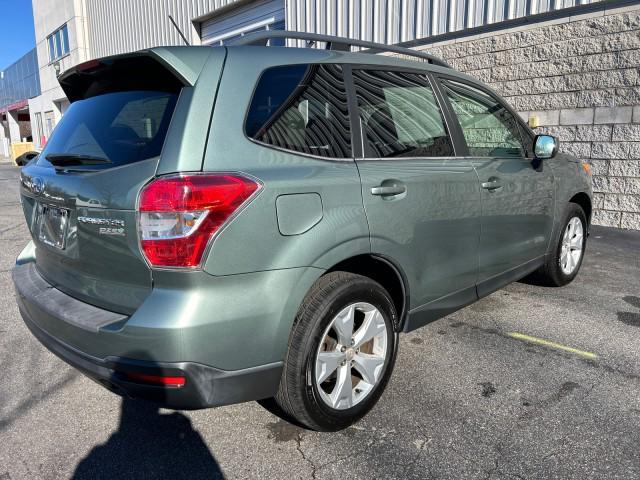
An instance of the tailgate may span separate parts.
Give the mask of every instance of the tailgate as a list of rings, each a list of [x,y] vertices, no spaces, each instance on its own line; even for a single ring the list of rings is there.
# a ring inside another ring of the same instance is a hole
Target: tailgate
[[[51,285],[68,294],[89,303],[117,312],[130,313],[138,307],[149,293],[152,284],[151,273],[139,251],[136,221],[135,202],[137,191],[155,174],[158,158],[120,167],[89,173],[59,173],[53,168],[33,166],[22,174],[22,205],[36,248],[36,263],[38,271]],[[39,194],[34,193],[32,185],[43,185]]]
[[[122,314],[133,314],[152,289],[152,271],[139,250],[136,204],[140,189],[168,165],[201,169],[203,151],[197,152],[192,143],[185,152],[185,125],[183,119],[192,117],[194,110],[203,117],[211,115],[215,90],[208,88],[210,103],[203,103],[197,88],[198,78],[214,49],[159,49],[159,53],[151,51],[89,62],[62,76],[60,82],[72,103],[60,121],[37,161],[23,168],[21,176],[21,195],[24,212],[36,249],[36,269],[46,281],[64,293],[90,304]],[[205,138],[207,129],[203,128],[201,133]]]

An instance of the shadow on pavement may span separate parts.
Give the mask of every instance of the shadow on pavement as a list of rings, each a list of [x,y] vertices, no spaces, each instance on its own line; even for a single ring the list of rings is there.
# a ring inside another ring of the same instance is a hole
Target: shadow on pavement
[[[225,479],[221,469],[199,433],[193,429],[190,419],[181,413],[160,414],[158,406],[148,402],[123,398],[121,408],[120,424],[117,431],[113,433],[106,443],[93,448],[85,458],[79,462],[72,479],[104,479],[125,478],[129,479],[148,478],[195,479],[200,478]]]

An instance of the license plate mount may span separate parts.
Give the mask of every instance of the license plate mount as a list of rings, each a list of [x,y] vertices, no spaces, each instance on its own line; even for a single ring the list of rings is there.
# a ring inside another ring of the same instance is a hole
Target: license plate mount
[[[70,213],[68,209],[58,207],[44,204],[39,204],[38,209],[38,237],[41,242],[47,245],[60,250],[65,250]]]

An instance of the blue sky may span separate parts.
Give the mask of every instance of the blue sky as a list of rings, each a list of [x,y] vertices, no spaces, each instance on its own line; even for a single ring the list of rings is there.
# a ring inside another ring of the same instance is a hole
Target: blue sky
[[[30,50],[35,47],[35,39],[31,0],[0,0],[0,70],[4,69]]]

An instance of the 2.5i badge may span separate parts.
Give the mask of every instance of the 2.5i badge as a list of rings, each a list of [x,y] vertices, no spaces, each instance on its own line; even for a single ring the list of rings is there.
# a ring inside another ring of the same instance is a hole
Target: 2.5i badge
[[[104,235],[106,235],[125,236],[125,229],[123,228],[109,227],[100,227],[99,230],[99,234]]]

